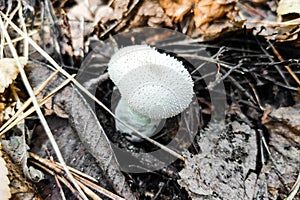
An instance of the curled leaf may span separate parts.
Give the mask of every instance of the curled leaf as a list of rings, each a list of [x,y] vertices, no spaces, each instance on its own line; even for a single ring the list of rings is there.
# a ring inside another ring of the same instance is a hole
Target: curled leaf
[[[16,62],[13,58],[4,58],[0,59],[0,93],[3,93],[5,89],[6,88],[11,84],[13,80],[15,80],[19,72]],[[23,57],[19,57],[19,61],[20,61],[22,66],[26,65],[27,61],[27,58]]]
[[[234,8],[235,3],[236,2],[232,1],[223,0],[221,1],[202,0],[196,2],[194,8],[194,18],[196,27],[200,27],[202,25],[213,21],[227,15],[227,13],[231,12]]]
[[[1,157],[0,158],[0,178],[1,182],[0,187],[0,193],[1,199],[6,200],[8,200],[11,196],[11,194],[9,186],[10,181],[9,180],[7,176],[8,172],[8,169],[7,169],[5,160],[2,157],[2,152],[0,152]]]
[[[25,134],[28,133],[28,130],[23,122],[21,122],[13,129],[14,133],[13,134],[9,139],[10,140],[2,140],[3,148],[6,151],[16,164],[21,165],[24,175],[31,180],[37,182],[43,179],[43,174],[37,170],[28,167],[27,163],[28,155],[29,146],[26,143]]]
[[[284,15],[293,13],[297,13],[300,14],[300,4],[299,0],[280,0],[277,8],[277,14],[280,15]]]
[[[193,5],[193,1],[187,0],[160,0],[159,2],[162,8],[165,9],[167,15],[173,18],[175,22],[183,21],[182,20],[185,14],[187,14],[191,9]]]

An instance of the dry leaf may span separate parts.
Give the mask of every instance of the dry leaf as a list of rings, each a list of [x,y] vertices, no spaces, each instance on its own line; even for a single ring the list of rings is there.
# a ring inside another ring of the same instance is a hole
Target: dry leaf
[[[300,14],[300,1],[298,0],[280,0],[277,8],[277,14],[279,15],[283,15],[287,14],[296,13]]]
[[[114,14],[113,8],[110,7],[106,5],[102,6],[101,6],[96,10],[95,15],[94,22],[93,24],[95,25],[100,22],[103,24],[105,24],[110,21],[115,19]]]
[[[26,143],[26,138],[25,134],[29,135],[28,131],[29,132],[27,128],[24,123],[25,122],[20,122],[13,128],[13,132],[10,137],[9,140],[2,140],[3,149],[7,152],[16,164],[21,166],[23,171],[24,175],[31,180],[37,182],[43,179],[43,174],[39,171],[27,165],[28,155],[29,146]]]
[[[130,0],[114,0],[113,4],[114,10],[114,14],[115,18],[119,20],[122,19],[123,15],[126,13],[127,13],[130,2]]]
[[[171,17],[175,22],[179,22],[183,20],[184,15],[188,13],[191,9],[193,5],[193,1],[189,0],[159,0],[159,2],[162,8],[165,9],[167,15]]]
[[[209,127],[202,133],[198,143],[202,151],[200,154],[194,155],[188,152],[185,153],[186,161],[185,168],[179,172],[181,179],[177,180],[179,184],[186,189],[192,199],[196,200],[201,199],[253,199],[256,174],[251,172],[255,167],[257,146],[255,132],[250,126],[235,121],[226,126],[222,122],[214,123],[210,123]]]
[[[11,194],[9,186],[10,181],[9,180],[7,176],[8,172],[8,169],[7,169],[5,160],[2,157],[2,152],[0,152],[0,178],[1,182],[0,187],[0,196],[2,200],[8,200],[11,196]]]
[[[216,1],[212,0],[159,0],[161,7],[165,10],[166,14],[170,17],[176,22],[181,22],[184,18],[185,15],[193,9],[194,15],[193,19],[195,23],[196,28],[193,32],[192,36],[195,37],[202,35],[207,38],[215,38],[221,33],[225,31],[227,32],[241,28],[240,23],[234,18],[236,0],[220,0]]]
[[[234,10],[235,2],[236,1],[224,0],[215,1],[213,0],[195,0],[194,13],[194,18],[196,27],[200,27],[202,25],[213,21],[227,15],[227,13],[228,13]]]
[[[18,200],[20,199],[25,200],[41,200],[36,191],[36,189],[30,181],[27,181],[21,171],[20,167],[13,163],[11,159],[6,152],[3,151],[3,157],[6,162],[7,169],[9,169],[8,173],[8,177],[10,181],[10,187],[11,199]]]
[[[268,146],[270,154],[272,157],[272,161],[267,162],[263,167],[259,175],[259,178],[256,185],[256,191],[259,191],[260,194],[268,199],[285,199],[287,194],[290,192],[288,188],[292,188],[296,181],[299,173],[300,160],[299,153],[299,149],[300,139],[299,135],[300,127],[300,112],[299,107],[281,107],[271,112],[271,118],[264,124],[268,131]],[[294,199],[299,199],[300,195],[299,192]]]
[[[16,62],[14,59],[15,58],[3,58],[1,59],[0,60],[0,93],[3,93],[5,89],[6,88],[11,84],[13,80],[15,80],[19,72]],[[27,61],[27,58],[23,57],[19,57],[19,61],[20,61],[22,66],[26,65]]]
[[[172,27],[172,20],[168,17],[164,11],[160,6],[157,1],[145,1],[140,7],[136,15],[130,25],[130,27],[138,26],[147,24],[148,25],[152,27],[157,27],[163,24],[164,25],[170,27]]]
[[[271,114],[274,117],[287,123],[288,126],[295,130],[300,131],[300,109],[295,107],[281,107],[276,110],[273,110]],[[298,138],[298,139],[300,143],[300,138]]]

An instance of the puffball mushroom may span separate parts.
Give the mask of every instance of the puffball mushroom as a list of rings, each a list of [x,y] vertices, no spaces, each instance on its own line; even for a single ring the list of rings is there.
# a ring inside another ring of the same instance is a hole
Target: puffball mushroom
[[[115,113],[119,118],[143,134],[149,137],[156,133],[155,131],[162,119],[172,117],[180,113],[188,107],[193,97],[193,82],[191,76],[180,61],[164,53],[159,52],[153,48],[147,45],[133,45],[118,50],[111,58],[108,64],[108,71],[110,78],[120,91],[121,99],[116,108]],[[116,122],[116,128],[121,132],[129,134],[128,139],[135,141],[140,141],[140,138],[132,135],[132,131],[118,122]]]

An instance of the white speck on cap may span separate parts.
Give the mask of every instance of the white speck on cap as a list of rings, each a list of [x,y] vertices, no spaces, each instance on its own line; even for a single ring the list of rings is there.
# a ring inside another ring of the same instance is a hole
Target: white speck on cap
[[[176,115],[188,107],[193,97],[193,82],[191,77],[180,61],[163,53],[160,53],[154,49],[146,45],[135,45],[123,48],[113,55],[108,65],[108,72],[112,81],[114,82],[119,89],[121,94],[127,101],[131,109],[145,116],[155,119],[168,118]]]

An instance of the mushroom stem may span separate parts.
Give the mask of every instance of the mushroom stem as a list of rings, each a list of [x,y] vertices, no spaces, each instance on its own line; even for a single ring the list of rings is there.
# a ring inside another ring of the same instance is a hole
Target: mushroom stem
[[[152,119],[146,116],[144,116],[132,110],[129,106],[126,100],[122,97],[121,98],[116,107],[115,111],[115,115],[120,119],[143,134],[144,135],[148,137],[150,137],[154,135],[160,131],[163,127],[165,120],[166,119]],[[116,122],[116,129],[122,133],[127,134],[126,138],[134,142],[139,142],[143,140],[142,138],[133,135],[133,131],[117,121]]]

